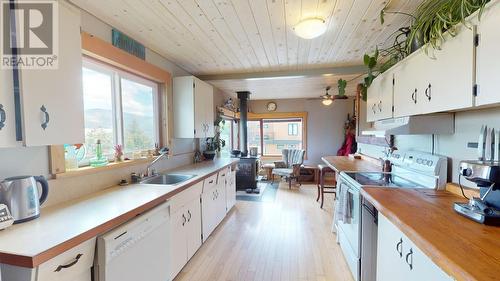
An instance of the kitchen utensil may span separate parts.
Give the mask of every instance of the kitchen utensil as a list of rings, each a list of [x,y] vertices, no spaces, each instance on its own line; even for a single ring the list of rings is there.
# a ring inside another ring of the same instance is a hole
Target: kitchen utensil
[[[488,161],[492,161],[494,157],[493,150],[492,150],[494,139],[494,128],[487,128],[486,132],[485,143],[485,160]]]
[[[35,176],[20,176],[5,179],[4,181],[0,182],[0,203],[5,204],[10,211],[15,221],[14,223],[19,223],[31,220],[40,216],[40,207],[46,200],[48,196],[49,188],[48,182],[46,180],[43,176],[33,177]],[[42,193],[39,194],[37,183],[40,183]]]
[[[478,159],[481,160],[485,160],[485,150],[486,134],[487,126],[483,125],[481,128],[478,141]]]
[[[10,226],[14,223],[14,220],[7,206],[3,204],[0,204],[0,230],[2,230]]]

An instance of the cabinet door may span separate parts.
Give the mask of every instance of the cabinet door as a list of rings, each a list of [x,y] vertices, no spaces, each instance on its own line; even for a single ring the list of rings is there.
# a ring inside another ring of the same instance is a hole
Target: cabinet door
[[[367,96],[367,105],[366,103],[367,109],[367,122],[371,122],[376,121],[378,120],[378,116],[377,105],[380,99],[380,90],[382,78],[383,73],[376,78],[375,78],[371,85],[368,89]]]
[[[215,227],[216,216],[215,197],[215,187],[212,187],[203,191],[202,198],[202,205],[201,203],[202,211],[202,223],[203,241],[206,241],[212,232]]]
[[[455,280],[448,275],[440,268],[428,257],[408,239],[406,239],[405,242],[408,246],[405,252],[403,257],[408,273],[409,278],[406,280],[413,281],[429,280],[438,281],[450,281]]]
[[[423,99],[425,87],[422,86],[425,82],[426,70],[425,66],[427,60],[426,55],[423,50],[419,50],[401,62],[395,67],[394,72],[394,117],[410,116],[420,114],[421,110],[421,106]]]
[[[13,71],[6,69],[1,69],[0,72],[0,147],[11,147],[16,145],[16,128],[14,96],[13,81]]]
[[[423,91],[419,101],[421,105],[422,114],[446,111],[469,108],[473,106],[474,50],[474,33],[472,29],[463,26],[459,26],[455,38],[448,34],[444,35],[446,40],[441,47],[441,50],[428,49],[429,55],[422,54],[425,65],[425,77],[420,87]]]
[[[32,146],[58,144],[72,144],[84,142],[84,123],[82,77],[82,55],[80,31],[80,12],[76,9],[59,1],[59,42],[58,69],[52,70],[35,70],[21,69],[20,78],[20,84],[23,108],[24,137],[25,145]],[[42,124],[46,124],[46,129],[43,128]]]
[[[206,116],[205,118],[207,126],[206,136],[209,137],[213,137],[215,134],[214,119],[215,121],[214,99],[213,88],[210,84],[206,83],[206,113],[205,111]]]
[[[485,10],[478,24],[477,30],[479,37],[479,44],[477,48],[477,56],[476,60],[477,74],[478,94],[476,98],[476,105],[480,106],[489,104],[500,103],[500,79],[498,79],[498,75],[500,72],[500,58],[498,55],[498,49],[500,45],[500,32],[498,32],[498,28],[500,25],[500,2],[496,2],[492,1]]]
[[[200,198],[197,198],[191,202],[185,207],[187,219],[186,238],[187,236],[187,261],[191,258],[201,246],[202,242],[201,234],[202,234],[201,206],[200,202]]]
[[[407,245],[403,242],[404,238],[401,232],[388,221],[384,216],[379,213],[378,220],[377,252],[377,280],[391,281],[408,280],[406,265],[404,262],[404,254],[407,250]]]
[[[235,172],[231,172],[228,176],[226,186],[226,213],[229,212],[236,202],[236,193],[235,176]]]
[[[186,232],[185,227],[187,223],[187,219],[184,213],[184,209],[180,209],[180,210],[171,215],[170,226],[170,246],[171,274],[171,281],[179,273],[188,260],[187,255],[187,245]]]
[[[377,115],[377,119],[380,120],[394,117],[393,116],[393,110],[392,112],[393,104],[393,92],[394,88],[393,81],[394,77],[392,71],[384,72],[380,78],[380,85],[379,100],[376,106]]]

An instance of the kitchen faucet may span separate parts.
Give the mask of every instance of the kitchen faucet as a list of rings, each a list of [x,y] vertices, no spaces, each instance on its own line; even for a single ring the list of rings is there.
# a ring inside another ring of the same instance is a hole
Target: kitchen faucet
[[[156,163],[165,157],[169,158],[168,157],[169,153],[169,149],[167,147],[163,147],[165,148],[160,149],[159,154],[160,152],[160,155],[150,163],[147,165],[146,172],[146,177],[148,177],[155,176],[156,174],[155,169],[152,168],[155,164]]]

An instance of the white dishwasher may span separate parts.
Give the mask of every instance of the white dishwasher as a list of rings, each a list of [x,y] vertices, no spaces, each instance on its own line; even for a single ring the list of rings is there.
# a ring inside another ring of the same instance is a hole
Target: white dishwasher
[[[170,212],[169,203],[165,203],[150,211],[137,217],[131,221],[122,225],[111,231],[99,237],[97,241],[97,256],[94,267],[94,276],[96,281],[136,281],[140,280],[155,281],[166,281],[170,280],[169,254],[169,228]]]

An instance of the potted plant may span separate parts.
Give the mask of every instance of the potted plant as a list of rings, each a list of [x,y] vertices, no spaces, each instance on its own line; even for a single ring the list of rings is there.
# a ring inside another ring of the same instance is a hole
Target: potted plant
[[[205,149],[203,153],[203,156],[208,160],[213,160],[217,154],[219,154],[222,148],[225,147],[225,140],[221,139],[220,136],[220,126],[221,124],[225,124],[225,120],[219,115],[214,122],[215,130],[215,132],[214,137],[206,138],[205,143]]]

